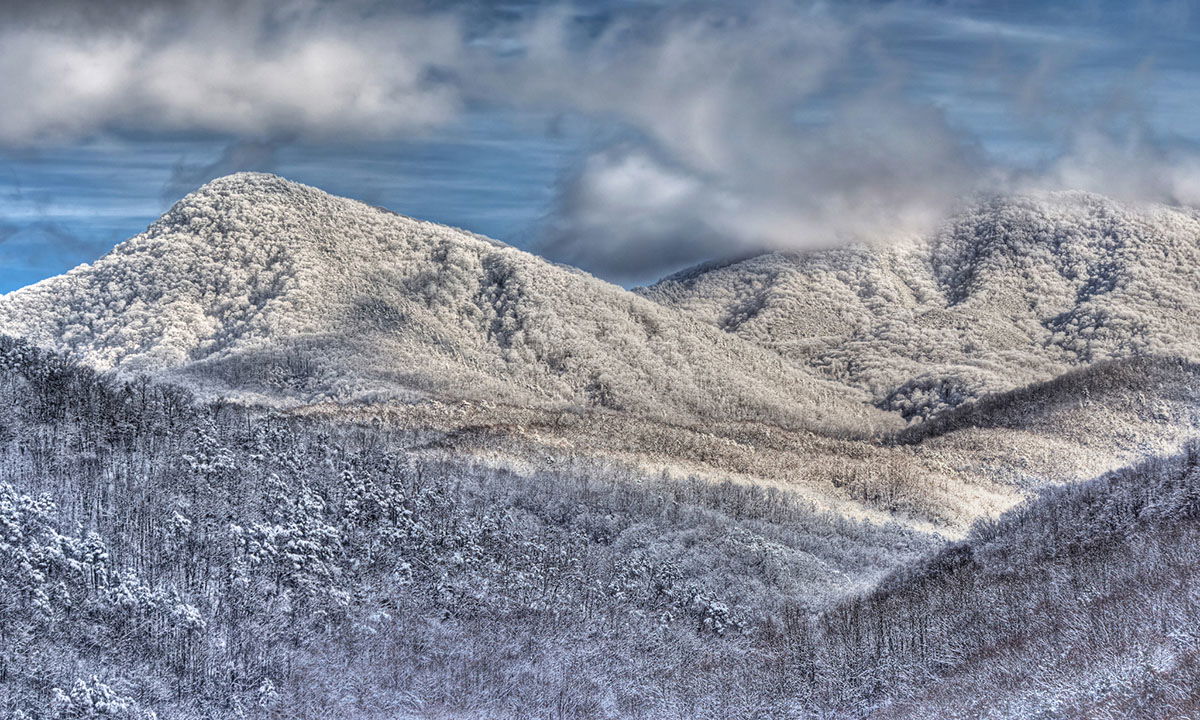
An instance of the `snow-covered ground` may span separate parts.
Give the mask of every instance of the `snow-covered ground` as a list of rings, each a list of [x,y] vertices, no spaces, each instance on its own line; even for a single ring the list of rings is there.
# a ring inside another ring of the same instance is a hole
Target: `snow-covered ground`
[[[211,182],[99,261],[0,298],[0,335],[15,335],[70,359],[0,336],[0,668],[0,708],[31,718],[250,717],[257,711],[316,717],[508,718],[813,717],[1180,717],[1190,711],[1200,645],[1185,627],[1200,616],[1193,554],[1200,482],[1200,216],[1187,209],[1127,206],[1079,193],[997,199],[964,212],[932,237],[798,255],[771,254],[699,267],[634,293],[475,234],[408,218],[270,175],[243,173]],[[266,405],[242,409],[134,378],[143,374],[216,398]]]

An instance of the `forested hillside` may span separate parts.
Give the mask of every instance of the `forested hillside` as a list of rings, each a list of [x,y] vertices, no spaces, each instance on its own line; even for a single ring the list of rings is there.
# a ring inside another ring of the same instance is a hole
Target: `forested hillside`
[[[292,718],[688,718],[1178,718],[1196,712],[1198,600],[1192,548],[1200,538],[1200,371],[1193,315],[1200,310],[1196,219],[1188,210],[1128,208],[1082,194],[997,201],[966,213],[930,240],[795,256],[768,255],[673,276],[640,296],[475,235],[409,219],[267,175],[245,174],[213,181],[100,261],[0,298],[0,326],[25,338],[0,337],[0,714],[26,720]]]
[[[558,470],[521,473],[437,455],[410,431],[295,418],[221,404],[195,404],[186,392],[144,382],[118,383],[17,341],[0,340],[0,428],[0,710],[19,718],[448,717],[486,718],[995,717],[1179,717],[1194,709],[1196,590],[1192,554],[1200,511],[1199,450],[1137,466],[1089,483],[1051,491],[951,547],[905,528],[854,521],[818,511],[784,491],[706,481],[660,480],[590,459],[565,462]]]
[[[929,551],[937,540],[906,529],[841,519],[781,492],[740,485],[647,478],[598,462],[579,462],[555,472],[521,474],[408,451],[412,433],[288,418],[225,405],[196,405],[184,392],[143,382],[117,385],[63,359],[8,340],[0,342],[2,451],[0,458],[0,711],[25,718],[160,717],[731,717],[772,706],[778,675],[760,672],[771,651],[761,642],[785,607],[813,608],[865,587],[894,565]]]
[[[552,468],[563,454],[621,461],[655,474],[720,482],[729,480],[782,489],[833,513],[883,522],[890,520],[951,536],[963,534],[976,519],[995,517],[1043,486],[1088,480],[1147,457],[1173,455],[1200,435],[1200,365],[1179,358],[1142,356],[1096,363],[1051,380],[992,395],[895,432],[872,436],[825,435],[763,422],[666,422],[598,410],[553,411],[482,403],[387,403],[352,405],[328,403],[306,407],[294,412],[337,422],[380,423],[418,435],[426,445],[450,453],[522,468]]]
[[[941,720],[976,718],[1184,718],[1200,711],[1200,631],[1200,575],[1195,552],[1200,538],[1200,445],[1192,445],[1178,456],[1150,460],[1088,483],[1057,487],[1044,492],[1038,500],[993,522],[985,520],[969,537],[883,583],[875,592],[822,615],[813,643],[835,653],[824,666],[850,668],[849,674],[832,676],[831,685],[844,707],[874,708],[869,717]]]
[[[1128,205],[1087,193],[1067,192],[993,199],[966,209],[930,237],[882,239],[878,246],[842,248],[805,254],[767,254],[736,262],[703,266],[662,280],[641,293],[759,345],[775,349],[796,364],[870,393],[877,405],[916,420],[983,395],[1049,379],[1072,368],[1106,359],[1158,353],[1200,359],[1200,332],[1194,320],[1200,310],[1200,216],[1190,208]]]

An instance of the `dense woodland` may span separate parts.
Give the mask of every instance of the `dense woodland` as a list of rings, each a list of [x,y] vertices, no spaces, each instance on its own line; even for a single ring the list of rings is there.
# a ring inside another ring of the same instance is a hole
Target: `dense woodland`
[[[137,717],[152,710],[165,717],[440,715],[495,717],[726,716],[749,711],[771,697],[775,679],[760,673],[765,649],[756,638],[788,598],[818,599],[832,567],[879,570],[880,547],[914,557],[930,548],[930,539],[898,527],[876,527],[820,513],[788,496],[747,486],[645,479],[594,464],[524,475],[406,453],[407,434],[295,420],[220,404],[196,405],[180,390],[143,383],[112,386],[89,370],[8,340],[3,347],[4,507],[4,709],[34,717]]]
[[[1200,572],[1195,560],[1200,533],[1200,446],[1193,445],[1178,457],[1158,459],[1086,483],[1050,488],[1036,501],[992,521],[982,521],[964,542],[950,545],[929,558],[900,571],[866,596],[843,602],[820,616],[812,643],[834,656],[819,655],[821,668],[841,668],[842,676],[834,675],[834,695],[842,707],[875,708],[870,717],[907,718],[1075,718],[1192,717],[1200,707]]]
[[[147,382],[119,383],[18,341],[0,340],[0,712],[15,718],[545,718],[1180,717],[1196,711],[1199,592],[1192,549],[1200,535],[1200,448],[1078,485],[1056,490],[951,544],[899,526],[879,526],[822,513],[785,492],[744,485],[643,477],[619,466],[565,457],[555,471],[521,472],[419,451],[410,432],[297,418],[220,403],[198,404],[184,391]],[[901,568],[875,586],[887,566]]]

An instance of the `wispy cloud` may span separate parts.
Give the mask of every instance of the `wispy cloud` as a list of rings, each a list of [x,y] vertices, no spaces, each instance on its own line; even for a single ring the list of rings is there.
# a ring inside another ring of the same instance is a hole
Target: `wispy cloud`
[[[1149,89],[1155,87],[1155,57],[1129,38],[1143,30],[1132,16],[1112,25],[1032,12],[1028,22],[965,15],[956,6],[899,3],[848,10],[831,6],[761,3],[684,13],[665,11],[652,31],[614,26],[582,46],[546,30],[530,33],[534,68],[555,68],[522,84],[526,91],[547,85],[542,97],[617,116],[631,129],[630,135],[604,147],[565,178],[555,216],[540,247],[546,254],[625,281],[650,278],[688,257],[698,259],[757,248],[805,248],[854,240],[883,241],[930,229],[966,196],[1076,187],[1126,199],[1200,203],[1200,152],[1155,125]],[[1033,158],[1006,158],[969,122],[987,113],[987,121],[1041,147]]]
[[[865,237],[920,231],[935,223],[960,194],[979,189],[993,180],[974,139],[950,126],[940,109],[906,95],[903,73],[894,72],[866,16],[845,17],[815,4],[799,13],[793,5],[769,4],[752,9],[721,7],[700,12],[667,12],[647,29],[643,22],[616,23],[582,43],[570,35],[570,24],[548,18],[528,33],[520,86],[526,100],[613,116],[629,130],[612,145],[603,145],[564,180],[556,213],[539,248],[544,254],[626,281],[635,281],[722,252],[739,252],[756,247],[779,248],[813,247]]]
[[[251,140],[239,139],[229,144],[214,161],[203,163],[190,163],[183,159],[176,163],[162,193],[164,201],[170,202],[195,189],[208,181],[234,172],[243,171],[273,172],[276,168],[277,153],[282,143],[277,140]]]
[[[48,219],[40,219],[26,223],[0,222],[0,263],[8,273],[25,268],[35,268],[55,264],[65,258],[75,262],[90,258],[103,251],[102,245],[81,236],[64,224]]]

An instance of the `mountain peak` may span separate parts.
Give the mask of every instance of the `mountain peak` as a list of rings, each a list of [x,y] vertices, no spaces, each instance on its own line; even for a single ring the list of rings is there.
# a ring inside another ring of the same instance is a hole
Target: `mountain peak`
[[[209,181],[187,195],[178,202],[187,205],[193,205],[205,203],[218,203],[223,200],[263,202],[265,200],[293,200],[308,195],[317,195],[329,198],[335,197],[316,188],[299,183],[271,173],[243,171],[223,176]]]
[[[887,421],[863,403],[864,398],[781,362],[777,356],[613,285],[499,243],[454,228],[418,221],[268,174],[240,173],[213,181],[183,198],[143,234],[123,243],[96,262],[0,298],[0,330],[75,356],[101,369],[161,373],[208,393],[245,394],[252,400],[373,400],[427,395],[478,398],[519,404],[592,405],[674,417],[728,416],[810,426],[843,415],[858,425]]]
[[[158,220],[149,227],[151,231],[164,229],[189,228],[204,220],[215,222],[224,220],[235,224],[239,221],[270,221],[271,217],[279,218],[283,213],[344,212],[362,204],[355,201],[334,196],[316,188],[292,181],[274,174],[257,172],[238,172],[211,180],[179,200]]]
[[[255,189],[267,186],[304,187],[301,183],[295,182],[273,173],[253,171],[240,171],[212,179],[200,187],[196,192],[236,192],[245,189]]]

